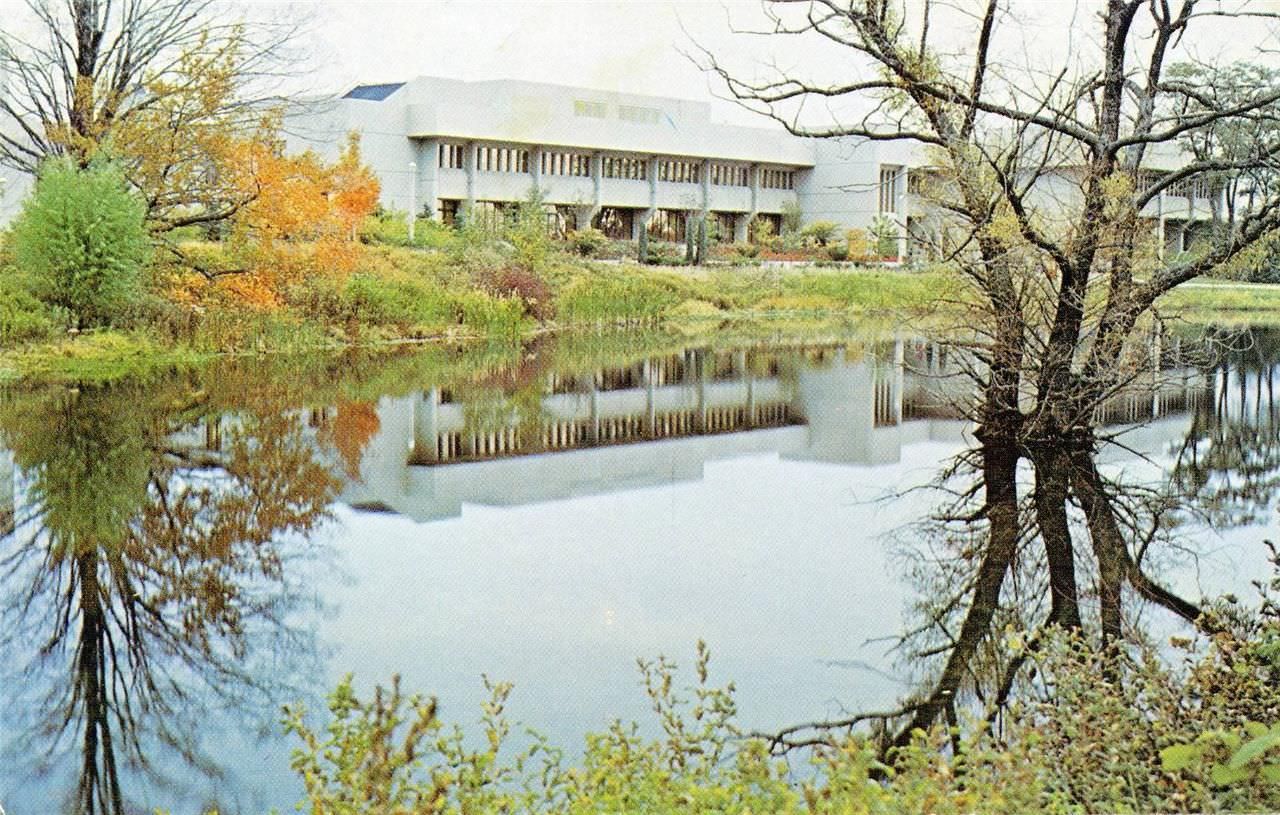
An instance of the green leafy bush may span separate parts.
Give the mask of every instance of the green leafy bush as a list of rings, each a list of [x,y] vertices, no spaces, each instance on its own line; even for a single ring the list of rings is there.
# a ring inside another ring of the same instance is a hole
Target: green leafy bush
[[[603,273],[580,277],[565,287],[556,303],[556,312],[564,322],[590,322],[650,320],[659,317],[665,310],[687,298],[653,276],[643,275],[631,271],[626,273]]]
[[[836,223],[828,220],[817,220],[803,227],[800,232],[802,238],[807,242],[820,246],[827,246],[831,241],[839,228]]]
[[[573,231],[568,237],[569,244],[574,252],[585,257],[597,257],[609,243],[608,237],[601,230],[591,227]]]
[[[51,159],[43,165],[35,186],[13,226],[11,240],[14,260],[19,269],[31,276],[35,294],[48,304],[67,310],[79,326],[107,324],[139,293],[141,274],[150,254],[150,241],[145,223],[146,205],[127,185],[122,170],[109,162],[97,162],[83,169],[64,159]]]
[[[33,295],[22,285],[0,278],[0,347],[24,342],[48,339],[66,330],[66,315],[48,306]]]

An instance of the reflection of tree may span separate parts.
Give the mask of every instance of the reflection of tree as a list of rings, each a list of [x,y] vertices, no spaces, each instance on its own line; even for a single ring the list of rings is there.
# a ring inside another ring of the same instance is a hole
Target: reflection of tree
[[[18,587],[0,611],[7,653],[38,642],[37,650],[19,671],[25,687],[48,689],[28,702],[42,726],[30,736],[53,743],[57,752],[76,743],[81,756],[75,810],[83,812],[123,812],[126,798],[120,772],[127,765],[160,777],[147,748],[154,740],[194,765],[203,763],[197,747],[201,701],[219,700],[230,708],[287,682],[291,657],[304,656],[305,636],[286,625],[286,615],[302,596],[285,567],[324,518],[338,482],[319,464],[296,416],[280,413],[240,418],[218,451],[190,442],[170,426],[167,412],[178,393],[155,385],[31,393],[0,411],[0,432],[26,482],[19,498],[25,508],[17,530],[4,542],[3,575],[6,586]],[[253,657],[270,653],[274,671],[261,674]]]

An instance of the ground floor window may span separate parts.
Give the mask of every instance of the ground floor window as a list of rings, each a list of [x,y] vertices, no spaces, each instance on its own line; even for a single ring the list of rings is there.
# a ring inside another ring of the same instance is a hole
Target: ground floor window
[[[687,214],[683,211],[658,209],[651,219],[648,228],[649,236],[653,239],[672,242],[684,242],[686,233]]]
[[[558,239],[563,239],[576,228],[577,224],[576,212],[574,207],[565,205],[546,205],[545,210],[547,222],[547,234]]]
[[[603,207],[596,217],[593,225],[611,239],[628,240],[632,237],[634,210],[611,207]]]
[[[508,216],[507,210],[510,205],[505,202],[495,201],[475,201],[468,215],[469,221],[487,232],[496,232],[505,224]]]
[[[457,218],[459,210],[460,201],[455,199],[439,199],[438,203],[437,216],[438,220],[445,225],[454,226],[457,224]]]
[[[761,213],[756,215],[749,226],[748,233],[749,242],[755,243],[764,238],[780,235],[782,228],[782,215],[774,213]]]
[[[735,238],[735,229],[738,216],[734,213],[722,212],[712,212],[709,224],[709,238],[714,242],[724,243],[733,242]]]

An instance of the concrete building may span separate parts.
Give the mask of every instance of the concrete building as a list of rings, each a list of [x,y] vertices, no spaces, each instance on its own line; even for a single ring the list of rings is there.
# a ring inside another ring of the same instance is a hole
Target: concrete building
[[[492,217],[538,188],[563,229],[593,224],[615,238],[633,239],[645,224],[657,239],[683,240],[687,213],[709,211],[722,237],[747,241],[750,223],[757,217],[779,225],[784,208],[798,204],[798,188],[814,161],[813,143],[772,130],[713,123],[709,104],[672,98],[641,96],[520,81],[471,82],[423,76],[405,83],[358,86],[338,99],[309,102],[287,121],[290,149],[310,148],[331,159],[349,131],[361,133],[363,153],[383,184],[383,206],[427,215],[448,222],[467,210],[479,218]]]

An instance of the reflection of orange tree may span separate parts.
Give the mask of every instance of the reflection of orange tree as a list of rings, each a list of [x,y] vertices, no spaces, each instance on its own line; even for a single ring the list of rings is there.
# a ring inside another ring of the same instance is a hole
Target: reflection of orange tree
[[[380,428],[380,421],[373,403],[365,401],[343,401],[338,403],[334,420],[324,428],[323,437],[334,446],[340,456],[346,476],[354,480],[360,478],[360,466],[364,451],[368,443]]]
[[[250,711],[253,703],[270,703],[311,651],[308,638],[289,622],[305,595],[288,564],[316,551],[306,540],[325,520],[338,483],[316,459],[296,414],[247,415],[212,452],[172,432],[166,412],[176,393],[154,385],[33,393],[0,409],[0,435],[25,477],[24,510],[17,531],[1,543],[9,598],[0,609],[5,652],[15,658],[7,687],[26,688],[31,698],[18,700],[34,719],[28,737],[40,756],[72,748],[80,753],[75,809],[84,812],[124,812],[129,802],[118,769],[128,764],[158,775],[156,747],[168,746],[176,758],[206,767],[198,747],[200,702],[217,700],[228,710]],[[257,664],[258,655],[269,655],[270,669]]]

